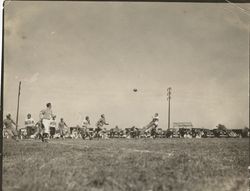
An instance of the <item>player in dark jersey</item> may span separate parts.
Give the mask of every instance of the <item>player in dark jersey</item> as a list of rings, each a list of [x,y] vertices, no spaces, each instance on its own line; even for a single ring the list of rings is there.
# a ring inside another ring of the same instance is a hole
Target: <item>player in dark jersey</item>
[[[68,127],[66,123],[64,121],[62,117],[58,125],[59,130],[60,134],[60,137],[63,138],[64,138],[65,130],[65,126]]]
[[[107,123],[105,118],[104,114],[102,114],[100,119],[98,120],[96,124],[96,127],[95,132],[96,130],[96,135],[98,138],[102,136],[100,136],[100,132],[102,129],[103,125],[109,125],[109,123]]]
[[[18,134],[16,130],[13,125],[15,125],[17,128],[17,126],[13,120],[12,121],[11,114],[7,114],[9,115],[6,115],[6,119],[4,119],[3,124],[5,126],[5,130],[10,137],[15,140],[18,141]]]
[[[50,137],[49,135],[50,139],[54,138],[54,136],[56,132],[56,116],[53,116],[51,121],[50,122],[50,128],[49,126],[50,130]]]

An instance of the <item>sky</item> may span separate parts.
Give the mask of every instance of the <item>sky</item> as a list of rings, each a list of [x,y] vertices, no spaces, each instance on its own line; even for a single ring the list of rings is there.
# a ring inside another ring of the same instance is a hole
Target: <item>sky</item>
[[[242,128],[249,125],[249,38],[250,4],[233,4],[191,3],[115,2],[38,2],[13,1],[5,3],[4,10],[4,115],[10,112],[15,120],[17,105],[18,82],[22,81],[20,105],[19,125],[23,126],[26,115],[31,112],[33,119],[38,120],[40,110],[45,108],[46,103],[51,102],[53,111],[57,116],[58,121],[62,116],[70,127],[80,124],[85,116],[90,116],[91,124],[95,124],[101,114],[105,114],[107,120],[110,124],[108,129],[117,125],[121,128],[134,126],[143,127],[151,120],[154,113],[158,112],[160,118],[159,127],[167,129],[168,104],[167,99],[167,88],[172,87],[171,108],[171,126],[176,122],[192,122],[194,127],[214,129],[219,123],[229,128]],[[133,92],[134,88],[138,88],[138,92]]]

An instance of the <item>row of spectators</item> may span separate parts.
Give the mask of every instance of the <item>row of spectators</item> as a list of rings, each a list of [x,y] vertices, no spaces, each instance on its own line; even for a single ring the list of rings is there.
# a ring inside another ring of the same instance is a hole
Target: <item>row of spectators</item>
[[[9,113],[4,121],[4,126],[5,128],[3,132],[4,137],[11,137],[15,139],[18,135],[20,139],[31,138],[41,138],[44,142],[44,139],[61,138],[80,138],[84,139],[103,138],[149,138],[147,137],[156,138],[193,138],[222,137],[249,137],[249,128],[239,129],[226,129],[225,127],[221,128],[223,125],[219,124],[218,128],[213,130],[201,128],[173,128],[166,130],[159,128],[158,129],[159,117],[158,113],[155,114],[149,124],[142,128],[138,128],[134,126],[130,128],[121,129],[117,126],[108,130],[103,125],[110,125],[106,121],[104,114],[102,114],[100,118],[95,125],[95,128],[91,125],[90,118],[86,116],[81,126],[69,127],[65,122],[62,117],[57,125],[56,116],[52,114],[51,109],[51,105],[49,102],[46,109],[40,112],[40,119],[36,124],[30,113],[25,120],[24,124],[25,124],[24,128],[20,128],[18,133],[13,126],[13,124],[16,125],[12,119]]]

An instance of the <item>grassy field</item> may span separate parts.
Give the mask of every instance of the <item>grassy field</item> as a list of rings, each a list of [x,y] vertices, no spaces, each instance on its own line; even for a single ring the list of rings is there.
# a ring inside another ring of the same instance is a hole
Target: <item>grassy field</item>
[[[36,141],[21,141],[17,143],[10,140],[4,140],[3,167],[3,190],[23,190],[27,191],[52,190],[70,190],[74,191],[87,190],[97,191],[106,190],[141,190],[145,191],[156,190],[174,190],[197,191],[205,190],[218,191],[230,190],[231,191],[248,190],[248,170],[247,172],[249,148],[248,139],[221,139],[211,138],[209,139],[140,139],[136,140],[120,139],[98,140],[53,140],[48,143],[44,143]]]

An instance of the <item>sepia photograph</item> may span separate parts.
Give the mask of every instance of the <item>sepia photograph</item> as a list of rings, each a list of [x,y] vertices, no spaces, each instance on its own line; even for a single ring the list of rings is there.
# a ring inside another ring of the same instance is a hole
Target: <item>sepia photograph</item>
[[[250,3],[236,3],[228,1],[218,3],[210,2],[144,2],[122,1],[10,1],[6,0],[3,6],[2,87],[2,120],[1,137],[2,149],[2,190],[7,191],[187,191],[246,191],[250,189],[249,137],[249,80],[250,36]]]

